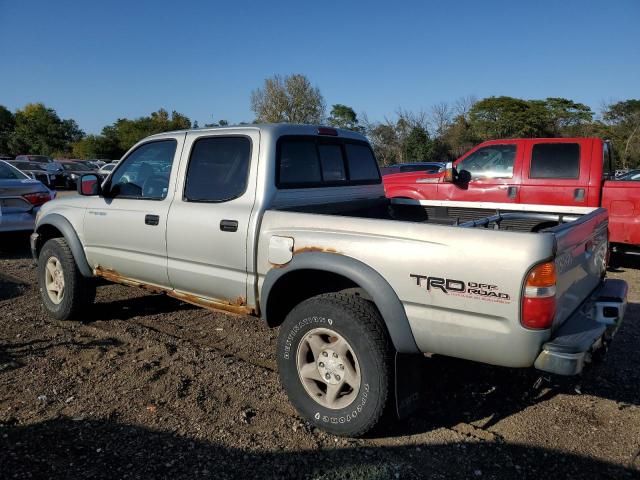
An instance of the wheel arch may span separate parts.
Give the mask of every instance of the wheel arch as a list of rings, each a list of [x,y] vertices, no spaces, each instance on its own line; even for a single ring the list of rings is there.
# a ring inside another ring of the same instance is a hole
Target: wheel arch
[[[289,263],[280,268],[274,268],[267,273],[260,294],[262,315],[269,325],[273,327],[280,325],[288,313],[300,302],[319,294],[346,290],[350,290],[368,300],[372,301],[380,313],[396,351],[403,353],[419,353],[405,310],[396,293],[386,280],[374,269],[354,258],[332,253],[316,252],[297,254]]]
[[[84,277],[94,277],[93,273],[86,258],[82,244],[75,230],[69,220],[59,214],[52,213],[41,219],[36,228],[36,232],[38,236],[32,247],[34,256],[36,260],[42,247],[49,239],[63,237],[69,246],[79,270]]]

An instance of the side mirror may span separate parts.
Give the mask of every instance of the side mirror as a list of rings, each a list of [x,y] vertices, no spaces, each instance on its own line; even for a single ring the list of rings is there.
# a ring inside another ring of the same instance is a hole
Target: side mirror
[[[444,172],[443,181],[447,183],[453,183],[454,181],[454,170],[453,163],[451,162],[447,162],[444,168]]]
[[[77,183],[78,187],[78,194],[85,196],[92,196],[99,195],[101,192],[100,180],[98,176],[93,174],[86,174],[88,175],[83,175]]]
[[[471,181],[472,177],[470,172],[466,170],[462,169],[458,174],[457,178],[457,182],[461,184],[467,184]]]

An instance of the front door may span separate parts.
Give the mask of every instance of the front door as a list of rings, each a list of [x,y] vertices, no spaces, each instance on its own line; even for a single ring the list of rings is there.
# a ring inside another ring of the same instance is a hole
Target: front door
[[[230,131],[212,133],[191,132],[187,135],[180,177],[186,180],[180,187],[169,212],[167,236],[168,269],[170,282],[176,291],[201,297],[225,304],[244,305],[247,298],[249,221],[254,204],[256,187],[255,183],[259,143],[259,133],[235,135]],[[248,183],[250,178],[254,179],[252,184]]]
[[[438,183],[438,199],[442,200],[505,203],[517,203],[519,199],[519,173],[521,163],[522,151],[518,144],[510,143],[497,143],[478,148],[456,162],[457,171],[467,170],[471,175],[471,179],[467,184],[453,183]]]
[[[137,280],[143,283],[169,287],[166,252],[166,228],[167,216],[173,193],[170,188],[175,182],[174,160],[179,157],[183,141],[182,137],[150,141],[139,146],[120,162],[107,182],[110,193],[105,197],[88,197],[84,226],[84,240],[88,260],[92,268],[107,271],[108,275],[115,275]]]

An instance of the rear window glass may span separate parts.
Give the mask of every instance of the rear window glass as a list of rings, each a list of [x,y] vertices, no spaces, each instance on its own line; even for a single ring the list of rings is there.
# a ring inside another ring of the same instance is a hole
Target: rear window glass
[[[322,180],[319,161],[315,144],[313,141],[284,141],[281,145],[280,157],[279,180],[280,184],[285,185],[307,184],[320,183]]]
[[[365,145],[351,144],[347,144],[346,148],[350,177],[351,181],[373,181],[379,179],[379,172],[375,158],[370,148]]]
[[[328,182],[337,181],[345,181],[346,179],[345,169],[341,146],[336,144],[321,144],[317,146],[321,162],[323,180]]]
[[[279,140],[278,147],[278,162],[277,185],[282,188],[317,187],[337,185],[380,183],[380,176],[375,157],[368,145],[347,140],[328,140],[324,138],[310,137],[284,137]]]
[[[546,178],[575,179],[579,178],[580,156],[579,144],[575,143],[551,143],[549,144],[537,144],[533,146],[530,173],[530,178]]]

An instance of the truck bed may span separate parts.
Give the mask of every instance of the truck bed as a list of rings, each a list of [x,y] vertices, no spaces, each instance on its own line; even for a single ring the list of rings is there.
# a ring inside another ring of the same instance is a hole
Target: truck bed
[[[606,252],[607,211],[593,208],[577,210],[573,207],[545,207],[514,204],[511,210],[484,205],[475,210],[461,212],[455,204],[423,205],[416,201],[376,199],[327,203],[308,198],[307,205],[285,205],[278,202],[264,213],[258,259],[258,288],[269,270],[273,268],[267,239],[274,235],[293,239],[292,256],[313,252],[346,256],[368,265],[390,282],[402,303],[421,350],[499,365],[516,367],[531,366],[540,347],[570,316],[600,283]],[[524,280],[530,269],[539,262],[554,260],[558,274],[557,287],[558,310],[551,329],[535,331],[524,328],[520,323],[520,305]],[[463,283],[490,286],[495,295],[484,298],[416,287],[415,275]]]

